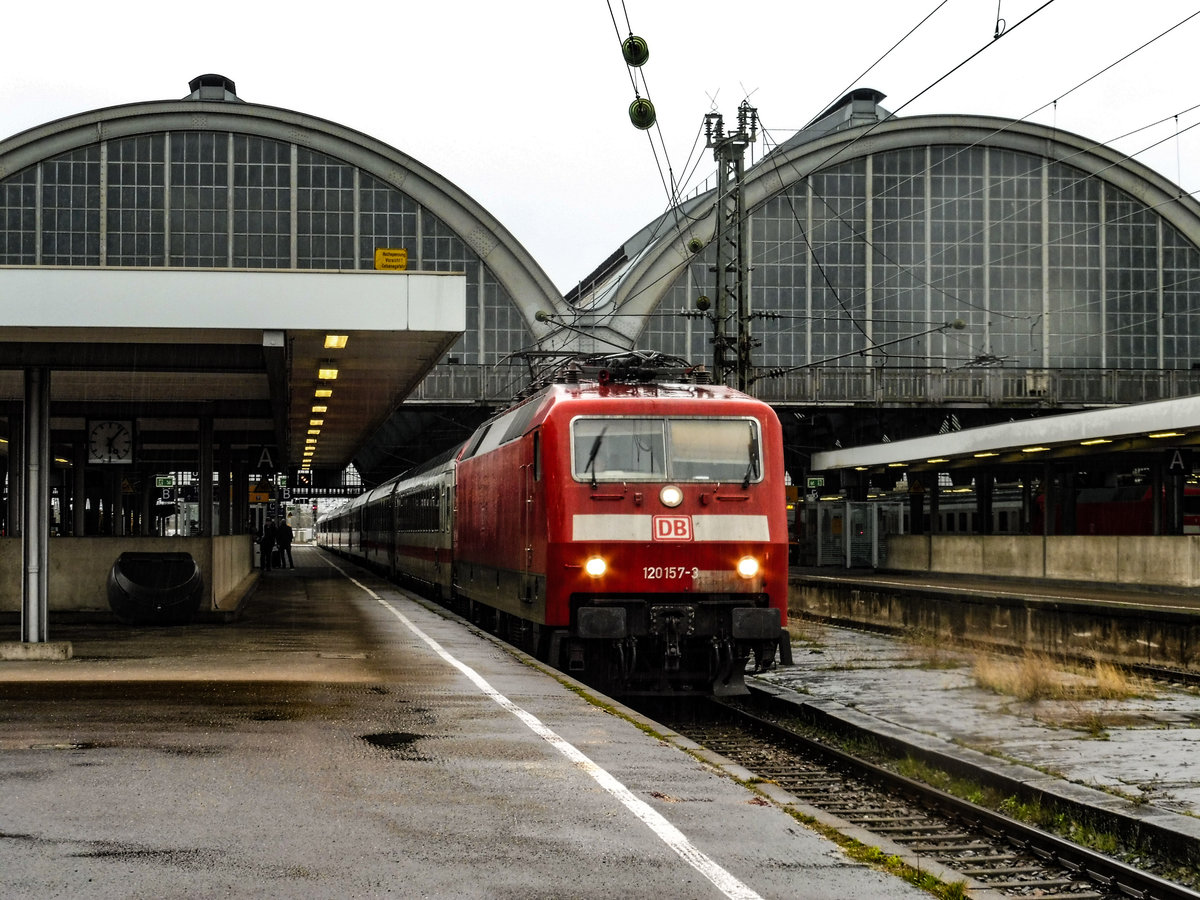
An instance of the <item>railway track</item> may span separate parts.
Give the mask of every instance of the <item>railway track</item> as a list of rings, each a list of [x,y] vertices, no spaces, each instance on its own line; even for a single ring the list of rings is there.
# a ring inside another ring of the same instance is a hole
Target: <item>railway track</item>
[[[1144,900],[1198,900],[1200,893],[895,773],[792,730],[765,710],[754,699],[709,703],[684,716],[656,715],[675,731],[783,788],[798,800],[880,837],[881,842],[902,848],[909,859],[932,860],[963,875],[994,895],[1059,900],[1090,900],[1094,898],[1140,898]]]

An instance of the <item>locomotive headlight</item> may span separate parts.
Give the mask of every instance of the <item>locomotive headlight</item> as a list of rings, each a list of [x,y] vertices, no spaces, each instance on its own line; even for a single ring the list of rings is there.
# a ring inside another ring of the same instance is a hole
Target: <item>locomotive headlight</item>
[[[584,569],[589,576],[598,577],[605,573],[607,566],[603,558],[597,556],[587,559],[584,565]]]
[[[739,575],[746,579],[754,578],[759,572],[759,563],[757,559],[751,556],[747,556],[739,559],[736,565],[736,570]]]
[[[665,485],[660,491],[660,500],[664,506],[672,508],[677,507],[683,501],[683,492],[678,486],[672,485]]]

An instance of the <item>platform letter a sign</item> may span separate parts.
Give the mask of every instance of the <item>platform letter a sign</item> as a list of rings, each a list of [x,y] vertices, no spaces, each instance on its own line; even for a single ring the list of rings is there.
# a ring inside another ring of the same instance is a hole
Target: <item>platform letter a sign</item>
[[[275,466],[270,446],[263,446],[258,449],[257,459],[251,458],[252,468],[257,471],[275,472]]]

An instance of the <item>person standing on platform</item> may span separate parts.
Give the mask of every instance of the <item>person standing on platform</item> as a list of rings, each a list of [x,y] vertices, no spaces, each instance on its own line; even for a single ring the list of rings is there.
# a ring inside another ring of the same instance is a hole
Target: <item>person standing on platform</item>
[[[280,519],[276,537],[279,549],[279,558],[280,568],[286,567],[294,569],[291,546],[294,537],[293,530],[289,523],[284,519]]]
[[[274,521],[268,518],[265,522],[259,539],[260,549],[260,565],[263,572],[269,572],[272,567],[272,555],[276,541],[276,527]]]

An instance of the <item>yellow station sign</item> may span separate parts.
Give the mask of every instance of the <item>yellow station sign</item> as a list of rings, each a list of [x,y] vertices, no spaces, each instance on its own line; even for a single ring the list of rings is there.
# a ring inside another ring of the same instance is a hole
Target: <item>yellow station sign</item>
[[[375,248],[374,266],[375,270],[407,270],[407,248]]]

